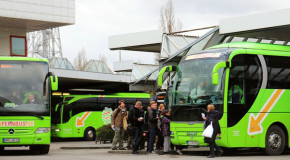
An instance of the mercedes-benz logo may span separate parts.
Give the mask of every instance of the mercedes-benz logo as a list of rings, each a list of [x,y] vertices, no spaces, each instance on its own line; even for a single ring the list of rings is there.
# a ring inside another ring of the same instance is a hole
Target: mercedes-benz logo
[[[11,134],[14,134],[14,129],[10,129],[7,131]]]

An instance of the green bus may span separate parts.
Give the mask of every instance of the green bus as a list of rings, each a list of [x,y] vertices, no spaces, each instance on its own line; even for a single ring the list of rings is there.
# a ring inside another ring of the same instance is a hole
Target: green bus
[[[108,95],[68,95],[62,97],[62,102],[57,104],[52,111],[52,137],[59,138],[83,138],[86,140],[90,141],[95,139],[95,131],[100,127],[104,125],[111,124],[111,115],[114,109],[118,107],[118,103],[120,100],[124,100],[127,108],[135,105],[136,101],[141,101],[144,106],[148,106],[150,102],[150,94],[146,93],[115,93]]]
[[[50,107],[51,89],[55,91],[58,87],[58,78],[49,72],[48,61],[47,59],[20,57],[1,57],[0,60],[0,121],[0,151],[3,152],[5,148],[3,147],[26,146],[30,146],[30,150],[38,151],[42,154],[46,154],[49,152],[50,144],[50,133],[51,124]]]
[[[202,118],[201,113],[205,111],[208,104],[214,104],[216,109],[222,113],[222,117],[219,121],[222,134],[216,138],[217,145],[227,148],[262,148],[270,155],[278,155],[282,153],[284,149],[289,147],[290,139],[289,135],[290,131],[290,109],[289,105],[290,93],[290,46],[284,45],[267,44],[246,42],[233,42],[214,46],[202,51],[189,54],[182,59],[178,66],[166,66],[160,73],[158,85],[162,85],[162,74],[167,71],[176,71],[176,74],[172,90],[171,112],[172,120],[170,125],[171,137],[171,142],[176,145],[193,146],[207,146],[202,135],[204,122]]]

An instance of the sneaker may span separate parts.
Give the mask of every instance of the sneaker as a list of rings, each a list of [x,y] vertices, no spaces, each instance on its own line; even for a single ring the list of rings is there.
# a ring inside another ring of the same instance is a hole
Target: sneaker
[[[122,147],[120,148],[118,149],[120,150],[126,150],[126,148]]]
[[[208,158],[215,158],[215,155],[210,155],[208,156],[206,157]]]
[[[182,151],[178,149],[176,152],[178,153],[176,154],[183,155],[183,153],[181,152]]]
[[[114,150],[117,150],[117,147],[113,147],[110,149]]]
[[[131,150],[133,149],[129,146],[125,147],[128,149],[126,150]]]
[[[150,155],[156,155],[158,154],[154,151],[150,152],[147,153]]]

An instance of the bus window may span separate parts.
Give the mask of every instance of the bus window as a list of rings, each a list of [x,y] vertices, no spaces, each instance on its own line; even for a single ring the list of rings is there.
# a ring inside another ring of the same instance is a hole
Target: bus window
[[[66,105],[64,105],[63,114],[63,123],[65,123],[73,116],[82,112],[91,111],[99,111],[103,110],[97,105],[97,98],[85,98],[76,101],[70,104]]]
[[[267,88],[270,89],[290,89],[290,58],[288,57],[269,56],[264,56],[267,64],[268,70],[268,79]]]
[[[137,101],[137,99],[135,98],[118,98],[118,103],[120,100],[124,100],[127,110],[131,109],[129,108],[133,106],[134,106]]]
[[[228,128],[233,126],[240,121],[242,117],[246,114],[254,102],[256,98],[260,88],[262,79],[262,72],[260,63],[258,57],[255,55],[236,55],[232,60],[232,66],[230,72],[228,91]]]
[[[113,110],[118,107],[118,102],[117,98],[103,98],[99,97],[98,100],[98,107],[102,108],[103,110],[106,106],[108,108],[112,108],[112,110]]]

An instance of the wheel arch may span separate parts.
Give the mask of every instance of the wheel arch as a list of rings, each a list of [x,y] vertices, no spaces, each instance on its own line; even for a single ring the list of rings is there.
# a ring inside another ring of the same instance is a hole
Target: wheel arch
[[[285,135],[285,138],[286,142],[285,143],[286,147],[289,147],[289,135],[288,131],[286,127],[283,123],[279,122],[275,122],[271,124],[268,128],[269,130],[270,127],[275,125],[280,127],[283,131]]]
[[[83,138],[86,138],[85,135],[86,130],[88,129],[92,129],[94,136],[95,139],[96,137],[96,130],[93,126],[89,126],[85,128],[83,132]]]

